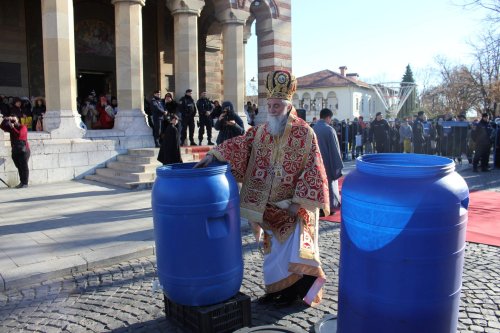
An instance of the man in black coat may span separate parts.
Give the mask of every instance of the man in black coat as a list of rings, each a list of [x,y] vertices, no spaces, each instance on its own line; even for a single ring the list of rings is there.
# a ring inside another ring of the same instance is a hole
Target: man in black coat
[[[166,113],[161,102],[161,94],[159,90],[154,90],[153,95],[150,105],[152,117],[153,127],[153,135],[156,147],[160,147],[160,141],[161,123]]]
[[[390,127],[388,121],[382,118],[381,112],[377,112],[376,115],[375,120],[373,120],[370,127],[371,133],[370,137],[374,139],[376,152],[379,153],[390,153]]]
[[[359,138],[363,135],[362,134],[363,130],[361,126],[360,121],[355,117],[349,127],[348,136],[349,134],[349,140],[351,147],[351,154],[352,160],[353,160],[359,156],[360,154],[363,155],[363,152],[362,139]]]
[[[425,154],[425,143],[424,128],[425,116],[423,111],[419,111],[416,119],[413,124],[412,129],[413,139],[414,153],[419,154]]]
[[[482,117],[481,119],[471,133],[471,137],[475,142],[476,148],[473,160],[473,171],[478,173],[478,169],[479,161],[481,164],[481,170],[486,172],[490,171],[488,165],[491,146],[491,138],[492,130],[491,126],[489,122],[489,117],[488,113],[482,113]]]
[[[212,138],[212,121],[211,114],[214,108],[214,106],[207,96],[207,92],[202,92],[201,95],[196,104],[198,109],[199,119],[199,129],[198,133],[199,145],[202,145],[202,141],[205,133],[205,128],[207,133],[208,145],[213,145]]]
[[[184,96],[179,100],[178,106],[182,119],[181,142],[184,145],[187,135],[187,131],[189,127],[189,138],[191,146],[196,146],[194,139],[194,133],[195,127],[194,118],[196,114],[196,104],[192,96],[192,89],[187,89]]]

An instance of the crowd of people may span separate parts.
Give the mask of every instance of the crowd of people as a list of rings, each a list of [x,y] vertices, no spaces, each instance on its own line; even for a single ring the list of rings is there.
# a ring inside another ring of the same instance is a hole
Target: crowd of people
[[[214,127],[218,132],[218,136],[215,141],[218,144],[230,137],[243,134],[244,130],[244,125],[241,118],[230,101],[225,101],[221,104],[218,100],[210,100],[206,92],[201,92],[199,99],[195,101],[192,95],[192,89],[187,89],[183,97],[176,101],[170,92],[166,93],[162,98],[160,89],[153,91],[151,100],[145,99],[145,111],[148,116],[148,122],[153,131],[153,135],[156,147],[160,147],[162,139],[162,128],[166,126],[165,121],[171,119],[174,114],[177,119],[176,127],[179,133],[181,146],[194,146],[201,145],[206,135],[208,145],[214,145],[212,134]],[[255,125],[255,118],[258,113],[258,109],[256,105],[249,102],[244,107],[244,111],[247,117],[249,127]],[[198,127],[197,142],[195,139],[195,127]],[[195,123],[195,120],[198,114],[198,118]]]
[[[3,118],[14,116],[18,119],[21,124],[26,126],[29,131],[43,131],[43,120],[46,110],[45,98],[41,97],[34,97],[30,98],[26,97],[6,96],[0,95],[0,112]]]
[[[26,97],[4,96],[0,96],[0,109],[1,115],[5,118],[10,116],[14,116],[18,118],[19,122],[27,127],[28,131],[44,131],[44,118],[46,111],[46,102],[44,97],[34,97],[30,98]],[[117,97],[112,96],[100,95],[98,98],[93,90],[85,99],[77,98],[77,110],[86,129],[111,129],[114,125],[114,119],[118,111]]]
[[[500,132],[500,117],[492,121],[487,113],[482,113],[481,118],[470,121],[463,115],[454,116],[449,114],[428,120],[424,112],[420,111],[414,118],[389,120],[384,119],[380,112],[376,114],[375,119],[366,122],[362,116],[352,119],[354,121],[333,119],[331,125],[335,129],[340,146],[343,160],[354,159],[366,153],[412,153],[438,155],[448,157],[461,165],[464,158],[472,165],[474,171],[489,171],[487,159],[491,153],[492,147],[496,157],[495,166],[500,167]],[[311,126],[315,125],[314,120]]]
[[[114,121],[118,111],[118,102],[115,96],[100,95],[98,98],[94,90],[84,99],[78,98],[77,101],[77,110],[81,117],[82,122],[85,126],[86,129],[112,129],[114,126]]]

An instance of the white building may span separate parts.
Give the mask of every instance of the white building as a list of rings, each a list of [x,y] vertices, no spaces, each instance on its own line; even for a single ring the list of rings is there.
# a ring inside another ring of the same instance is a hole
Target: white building
[[[315,117],[319,119],[320,110],[324,108],[328,108],[332,110],[336,119],[341,120],[351,120],[355,117],[363,116],[364,120],[367,121],[374,118],[377,112],[382,112],[385,118],[385,108],[375,92],[368,83],[360,81],[357,73],[347,73],[347,66],[342,66],[339,73],[334,72],[329,70],[325,70],[297,78],[298,84],[296,93],[293,98],[293,104],[296,109],[306,109],[306,120],[310,121]]]

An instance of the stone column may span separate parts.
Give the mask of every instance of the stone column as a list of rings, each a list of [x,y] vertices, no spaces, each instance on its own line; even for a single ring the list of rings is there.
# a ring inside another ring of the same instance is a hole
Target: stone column
[[[50,132],[52,138],[76,138],[84,136],[84,130],[80,127],[81,119],[77,111],[76,102],[77,97],[75,63],[73,2],[65,0],[44,0],[41,5],[42,19],[43,52],[44,58],[45,95],[47,103],[47,110],[44,120],[44,126],[46,131]]]
[[[177,99],[184,96],[185,90],[189,88],[193,90],[192,96],[195,100],[199,97],[198,60],[198,19],[205,2],[200,0],[167,0],[167,5],[171,12],[174,18],[174,35],[175,57],[175,91]]]
[[[240,10],[227,11],[222,15],[223,19],[221,21],[223,25],[223,44],[224,74],[223,78],[224,86],[224,100],[228,100],[232,102],[235,108],[240,115],[244,115],[245,81],[244,29],[245,19],[248,14]]]
[[[142,8],[145,4],[145,0],[112,0],[112,3],[115,7],[115,27],[116,61],[117,97],[119,105],[119,110],[116,117],[114,129],[125,131],[126,136],[130,136],[151,135],[151,129],[147,124],[147,117],[144,111],[143,64],[142,15]],[[150,147],[154,145],[151,137]]]

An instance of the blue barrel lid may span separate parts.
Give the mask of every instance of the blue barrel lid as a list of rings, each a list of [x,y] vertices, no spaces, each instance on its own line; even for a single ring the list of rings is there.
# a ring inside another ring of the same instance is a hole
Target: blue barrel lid
[[[367,174],[400,178],[417,178],[441,176],[454,172],[455,168],[455,163],[450,159],[445,157],[432,155],[416,154],[390,153],[380,153],[378,154],[369,154],[358,157],[356,161],[356,169]]]
[[[214,161],[206,167],[202,168],[194,168],[197,162],[179,163],[161,166],[156,169],[157,176],[164,177],[177,177],[175,178],[184,177],[190,177],[205,176],[210,175],[223,174],[230,170],[230,165],[225,162]]]

